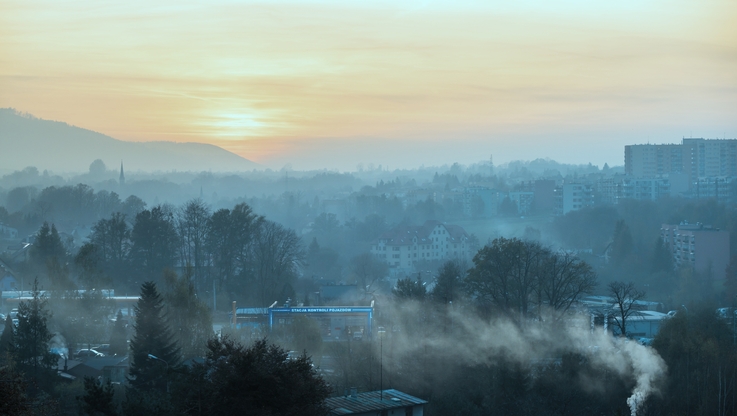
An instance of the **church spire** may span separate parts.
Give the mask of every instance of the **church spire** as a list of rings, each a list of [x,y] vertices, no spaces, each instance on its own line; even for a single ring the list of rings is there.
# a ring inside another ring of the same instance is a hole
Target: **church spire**
[[[123,166],[123,162],[121,160],[120,174],[119,181],[120,185],[124,185],[125,183],[125,179]]]

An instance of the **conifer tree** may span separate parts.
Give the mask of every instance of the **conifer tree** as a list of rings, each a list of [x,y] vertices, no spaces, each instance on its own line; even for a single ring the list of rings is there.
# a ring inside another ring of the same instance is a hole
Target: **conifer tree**
[[[135,307],[136,320],[134,325],[135,333],[131,343],[132,361],[130,369],[130,383],[134,388],[147,389],[154,387],[165,390],[168,370],[179,365],[180,358],[180,352],[175,343],[163,310],[163,300],[157,289],[156,284],[152,282],[146,282],[142,284],[140,298]]]
[[[85,396],[78,397],[81,409],[86,415],[93,415],[97,416],[101,415],[108,416],[112,416],[117,415],[113,401],[114,395],[114,390],[112,384],[108,379],[106,383],[101,383],[91,377],[84,377],[84,384]]]
[[[15,325],[13,324],[11,316],[7,315],[4,325],[4,329],[0,338],[0,363],[6,354],[12,350],[15,344]]]
[[[116,317],[116,321],[112,330],[109,353],[115,355],[124,355],[128,353],[127,338],[127,331],[126,326],[123,320],[122,312],[119,309]]]
[[[44,222],[37,234],[35,243],[31,252],[31,256],[42,264],[44,264],[52,258],[62,259],[66,255],[66,251],[54,223],[49,226],[48,222]]]
[[[15,334],[15,357],[20,365],[30,367],[36,376],[42,370],[49,370],[56,364],[55,355],[49,351],[49,342],[53,336],[46,325],[51,314],[46,307],[47,301],[40,293],[38,285],[38,279],[35,279],[33,287],[33,298],[29,301],[21,302],[18,309],[18,324]]]

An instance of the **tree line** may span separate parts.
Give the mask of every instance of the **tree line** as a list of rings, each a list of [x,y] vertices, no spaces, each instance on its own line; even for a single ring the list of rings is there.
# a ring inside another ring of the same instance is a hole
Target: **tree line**
[[[31,253],[31,259],[21,271],[30,275],[36,273],[48,278],[50,288],[64,290],[79,288],[90,289],[113,288],[119,292],[132,293],[144,281],[155,281],[161,283],[164,270],[178,270],[181,275],[186,271],[197,293],[224,294],[223,307],[232,299],[260,306],[267,306],[276,300],[282,301],[294,296],[293,286],[300,272],[305,256],[301,241],[295,232],[254,213],[246,203],[239,204],[231,209],[221,209],[213,212],[198,198],[178,208],[167,205],[161,205],[139,211],[132,219],[120,211],[95,222],[88,239],[76,252],[63,242],[54,224],[44,223],[38,231]]]

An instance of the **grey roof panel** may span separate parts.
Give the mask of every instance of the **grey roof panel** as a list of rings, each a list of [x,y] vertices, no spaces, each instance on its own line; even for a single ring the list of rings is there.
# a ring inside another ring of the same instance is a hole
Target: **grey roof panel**
[[[372,411],[376,411],[403,408],[409,406],[421,405],[429,402],[394,389],[383,390],[383,399],[380,391],[375,391],[356,394],[356,397],[348,396],[343,396],[328,398],[326,402],[333,415],[347,415]]]

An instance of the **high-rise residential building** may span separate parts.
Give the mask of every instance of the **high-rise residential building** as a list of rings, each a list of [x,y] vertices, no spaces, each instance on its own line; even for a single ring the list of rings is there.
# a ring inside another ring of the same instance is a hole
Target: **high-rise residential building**
[[[681,144],[645,144],[625,146],[625,172],[628,176],[647,178],[669,176],[676,174],[681,174],[687,176],[690,186],[701,177],[724,177],[737,176],[737,139],[718,139],[684,138]]]
[[[699,273],[713,279],[723,279],[729,262],[730,244],[730,236],[728,231],[716,229],[699,223],[695,224],[682,223],[678,225],[663,224],[661,228],[661,236],[665,244],[672,252],[676,267],[690,267]]]
[[[634,177],[653,177],[675,173],[684,173],[684,165],[689,162],[688,155],[684,155],[684,149],[682,144],[642,144],[640,145],[631,145],[625,146],[625,174]]]
[[[704,177],[737,176],[737,140],[733,139],[717,140],[708,140],[700,138],[683,138],[684,154],[688,154],[690,163],[689,167],[689,171],[692,181]]]

